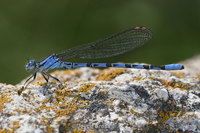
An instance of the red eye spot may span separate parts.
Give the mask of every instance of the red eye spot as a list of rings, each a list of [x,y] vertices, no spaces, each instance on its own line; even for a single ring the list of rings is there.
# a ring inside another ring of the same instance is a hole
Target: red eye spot
[[[133,29],[138,30],[145,30],[147,28],[145,27],[136,27]]]

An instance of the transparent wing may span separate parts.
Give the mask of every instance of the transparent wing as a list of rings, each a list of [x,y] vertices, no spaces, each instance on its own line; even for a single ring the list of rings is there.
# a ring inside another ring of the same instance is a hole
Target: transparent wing
[[[112,35],[107,37],[103,39],[98,40],[94,42],[78,46],[67,50],[59,54],[56,56],[62,60],[66,60],[74,58],[90,59],[94,59],[105,58],[118,55],[129,51],[139,46],[141,46],[146,42],[152,38],[152,34],[151,31],[144,27],[135,27]]]

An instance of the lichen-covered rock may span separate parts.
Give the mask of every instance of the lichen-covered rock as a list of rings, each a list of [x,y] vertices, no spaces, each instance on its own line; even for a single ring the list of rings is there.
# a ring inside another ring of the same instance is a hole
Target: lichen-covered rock
[[[114,132],[186,132],[200,132],[200,56],[184,62],[182,62],[185,66],[185,70],[173,71],[145,70],[135,69],[124,69],[110,68],[102,70],[89,68],[82,68],[71,70],[53,72],[52,74],[60,79],[66,88],[60,89],[59,84],[52,80],[46,88],[44,87],[45,81],[39,75],[35,82],[21,92],[21,95],[17,95],[19,90],[20,92],[24,81],[16,86],[3,84],[0,84],[0,132],[4,131],[27,132]]]

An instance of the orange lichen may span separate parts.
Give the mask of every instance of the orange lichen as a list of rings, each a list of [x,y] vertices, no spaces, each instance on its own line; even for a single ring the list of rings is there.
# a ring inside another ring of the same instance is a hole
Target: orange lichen
[[[67,109],[59,109],[55,111],[56,115],[53,117],[60,117],[67,116]]]
[[[75,103],[68,103],[67,108],[68,108],[68,112],[66,113],[73,113],[76,109],[77,108]]]
[[[44,124],[46,127],[47,133],[52,133],[54,130],[55,129],[48,124],[49,123],[44,123]]]
[[[176,81],[172,82],[169,82],[169,85],[174,88],[180,88],[182,90],[186,90],[184,91],[188,90],[189,87],[191,87],[191,85],[187,83],[186,84],[181,82],[182,81],[174,82]]]
[[[90,84],[85,84],[79,88],[81,89],[78,90],[78,94],[83,93],[88,93],[88,91],[92,89],[95,85],[95,83],[88,83]]]
[[[38,113],[42,113],[40,107],[33,109],[34,111]]]
[[[131,108],[130,112],[135,115],[137,112],[136,112],[132,109]]]
[[[53,117],[61,117],[66,116],[71,113],[73,113],[76,109],[77,108],[75,103],[69,103],[64,107],[67,109],[56,109],[55,111],[56,115]]]
[[[59,102],[58,104],[58,101],[54,101],[53,104],[54,106],[58,106]]]
[[[141,78],[136,77],[132,80],[139,80]]]
[[[156,110],[156,111],[158,114],[158,118],[160,122],[164,122],[169,119],[169,114],[167,113],[162,110]]]
[[[18,113],[22,112],[22,110],[21,110],[18,108],[13,111],[16,111]]]
[[[169,119],[171,117],[175,117],[180,116],[182,110],[183,112],[184,109],[180,107],[175,107],[176,106],[173,101],[172,99],[170,103],[169,102],[170,105],[168,106],[173,107],[174,105],[175,108],[173,110],[169,110],[169,108],[167,106],[158,110],[156,110],[157,114],[158,114],[157,118],[159,123],[165,123],[165,121]]]
[[[14,132],[18,129],[16,128],[19,128],[19,122],[17,121],[13,121],[13,123],[11,124],[13,124],[11,128],[12,130],[12,132]]]
[[[184,74],[184,72],[170,72],[175,75],[179,78],[181,78]]]
[[[67,92],[65,91],[67,90],[56,90],[56,96],[54,97],[61,99],[63,99],[65,96]]]
[[[199,75],[198,73],[196,78],[199,79],[200,79],[200,72]]]
[[[70,69],[66,69],[63,73],[63,75],[65,75],[70,74],[73,70]]]
[[[106,70],[102,73],[100,75],[97,79],[99,81],[109,81],[116,77],[116,76],[121,74],[125,72],[127,70],[125,69],[110,69],[110,68]]]
[[[156,78],[149,76],[149,79],[154,80]]]
[[[7,130],[0,129],[0,133],[11,133],[9,132],[11,131]]]
[[[104,72],[102,70],[98,69],[98,71],[92,71],[91,75],[92,73],[92,76],[100,75],[98,74]]]
[[[73,130],[70,132],[75,133],[84,133],[86,132],[82,129],[78,129],[80,130]]]
[[[79,102],[78,100],[77,107],[79,108],[83,108],[87,106],[88,106],[90,101],[88,100],[80,100]]]
[[[111,104],[112,104],[115,99],[116,98],[110,98],[105,101],[103,103],[109,106]]]
[[[9,96],[8,98],[8,94],[1,94],[0,97],[0,112],[2,112],[3,111],[4,103],[8,103],[12,101],[11,100]]]
[[[41,111],[42,110],[47,108],[46,104],[42,104],[40,107]]]
[[[46,117],[42,116],[42,120],[45,121],[48,119]]]
[[[79,72],[75,72],[75,76],[79,78],[80,78],[81,73]]]
[[[186,84],[180,81],[175,82],[177,81],[170,82],[160,79],[158,80],[161,81],[162,84],[168,87],[176,88],[180,88],[180,89],[185,91],[188,90],[189,87],[191,87],[191,85],[187,83]]]

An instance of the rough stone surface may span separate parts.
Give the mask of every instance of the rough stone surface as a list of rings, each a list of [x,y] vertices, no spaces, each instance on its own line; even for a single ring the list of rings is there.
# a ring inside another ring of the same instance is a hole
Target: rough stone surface
[[[36,81],[23,91],[21,89],[25,80],[16,86],[0,83],[0,132],[4,131],[27,132],[85,132],[121,132],[125,133],[138,132],[200,132],[200,56],[196,56],[196,57],[181,63],[185,65],[185,69],[177,71],[139,70],[141,69],[126,69],[110,68],[102,70],[89,68],[82,68],[71,70],[56,71],[51,74],[60,79],[66,88],[60,90],[59,83],[51,80],[50,84],[45,88],[44,86],[45,82],[40,75],[37,77]],[[18,91],[22,93],[18,96]]]

